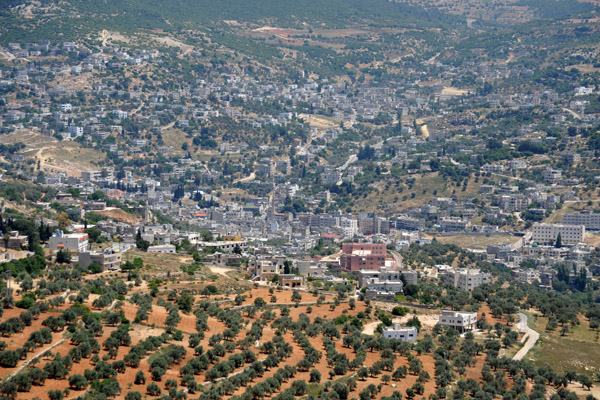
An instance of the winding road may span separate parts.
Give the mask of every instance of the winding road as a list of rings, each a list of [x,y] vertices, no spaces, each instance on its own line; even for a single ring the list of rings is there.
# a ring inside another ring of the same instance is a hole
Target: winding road
[[[388,250],[388,251],[393,257],[396,263],[396,269],[398,269],[402,268],[403,265],[402,260],[402,256],[397,252],[392,250]]]
[[[539,333],[532,329],[528,327],[527,322],[528,319],[526,315],[520,312],[518,314],[520,318],[519,325],[519,329],[521,332],[525,332],[525,334],[521,340],[521,343],[526,342],[524,346],[513,356],[513,360],[521,360],[533,347],[536,343],[539,338]]]

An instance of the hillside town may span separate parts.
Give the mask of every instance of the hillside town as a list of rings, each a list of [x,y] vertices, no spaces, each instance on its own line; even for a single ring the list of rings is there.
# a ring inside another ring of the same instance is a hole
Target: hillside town
[[[9,400],[143,400],[252,400],[497,399],[516,400],[598,398],[600,356],[595,352],[600,336],[600,54],[597,44],[597,3],[571,0],[507,2],[437,0],[420,5],[408,0],[360,2],[332,0],[316,7],[260,0],[229,7],[196,0],[108,3],[22,0],[0,8],[0,110],[0,248],[0,393]]]
[[[593,95],[595,89],[577,85],[571,93],[560,94],[550,89],[534,95],[493,93],[482,95],[474,90],[448,93],[441,84],[414,89],[409,69],[406,81],[375,85],[329,84],[301,76],[297,83],[284,85],[234,72],[226,75],[213,74],[168,91],[145,79],[127,89],[111,77],[127,71],[138,77],[150,64],[161,65],[166,57],[158,50],[123,49],[115,46],[87,47],[77,42],[12,43],[1,51],[7,57],[27,61],[20,67],[2,71],[2,133],[10,134],[24,129],[42,135],[36,140],[73,141],[107,155],[98,168],[66,171],[34,164],[22,154],[32,145],[20,142],[3,148],[6,161],[11,163],[13,177],[33,168],[30,181],[53,189],[54,198],[36,202],[36,207],[64,212],[71,223],[54,232],[47,245],[50,251],[68,250],[82,265],[97,264],[104,270],[118,270],[122,253],[143,243],[147,252],[176,253],[184,244],[211,253],[206,260],[220,265],[247,269],[248,279],[262,281],[284,274],[283,260],[289,258],[304,266],[296,269],[304,278],[329,279],[329,267],[366,274],[378,270],[381,276],[364,285],[380,292],[402,292],[399,276],[384,277],[386,272],[404,269],[400,253],[439,236],[465,235],[508,238],[508,243],[470,250],[479,258],[510,269],[518,280],[551,289],[560,264],[569,267],[570,284],[583,271],[589,279],[599,266],[585,264],[595,247],[585,242],[586,232],[600,230],[600,215],[591,210],[563,214],[563,221],[543,222],[567,203],[582,201],[578,194],[586,181],[577,165],[584,165],[595,152],[581,149],[582,133],[593,126],[597,114],[587,114],[585,97]],[[465,178],[463,192],[472,173],[478,190],[465,195],[435,196],[423,204],[394,213],[390,203],[372,212],[353,212],[353,208],[341,209],[340,198],[360,186],[372,188],[366,169],[376,168],[377,177],[388,174],[400,165],[407,171],[406,182],[411,187],[411,174],[436,171],[454,180],[453,173]],[[521,127],[515,136],[494,142],[466,135],[468,125],[486,130],[469,115],[457,122],[454,107],[478,108],[484,105],[493,109],[534,110],[552,118],[546,133],[532,123]],[[269,125],[295,135],[289,144],[261,145],[253,137],[214,141],[203,125],[225,118],[243,127],[262,128]],[[394,126],[391,136],[372,139],[364,146],[357,142],[348,149],[349,159],[322,156],[328,145],[339,144],[338,137],[360,131],[364,122]],[[480,64],[454,67],[437,64],[449,77],[471,72],[483,81],[532,76],[531,70]],[[164,125],[178,127],[193,140],[179,149],[159,144]],[[523,152],[525,157],[486,162],[491,147],[506,145]],[[192,146],[232,160],[224,163],[196,159],[189,154]],[[477,283],[461,284],[460,274],[435,266],[456,287],[471,291]],[[339,127],[313,127],[310,112],[339,120]],[[241,188],[247,194],[226,200],[218,194],[229,187]],[[409,124],[410,119],[435,113],[441,114],[428,125]],[[249,116],[247,108],[258,103],[273,104],[261,114]],[[18,249],[27,239],[12,231],[9,247]],[[135,223],[119,216],[122,208],[135,212]],[[553,149],[545,157],[526,157],[539,148]],[[89,89],[70,86],[83,76],[91,84]],[[466,271],[479,284],[487,282],[478,272]],[[40,219],[40,223],[59,228],[58,220]],[[541,180],[526,176],[537,165]],[[260,157],[247,160],[239,154],[258,152]],[[95,239],[88,244],[87,232],[93,228]],[[261,262],[277,266],[268,270],[260,267]],[[96,245],[99,241],[113,243],[110,247]],[[307,176],[313,176],[317,184],[308,184]],[[65,63],[47,62],[59,58]]]

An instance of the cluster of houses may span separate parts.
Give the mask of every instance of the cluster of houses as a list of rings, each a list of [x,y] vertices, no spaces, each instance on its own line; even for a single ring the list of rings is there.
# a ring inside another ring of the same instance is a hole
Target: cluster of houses
[[[473,312],[443,310],[438,319],[438,324],[455,330],[462,334],[476,329],[477,325],[477,313]],[[390,339],[399,340],[410,343],[416,343],[418,336],[418,329],[413,326],[404,326],[399,323],[393,323],[392,326],[385,327],[382,332],[383,337]]]
[[[422,73],[408,66],[403,82],[337,83],[316,79],[302,72],[295,83],[282,83],[266,75],[258,78],[239,68],[175,85],[155,81],[150,73],[136,89],[122,86],[114,79],[96,79],[100,73],[107,76],[133,67],[142,72],[165,60],[158,50],[128,49],[112,46],[87,47],[80,43],[12,43],[0,51],[13,62],[0,68],[0,87],[26,96],[4,94],[0,99],[0,132],[9,133],[24,128],[64,140],[76,140],[126,164],[117,170],[110,166],[71,173],[47,169],[30,180],[57,189],[57,196],[37,204],[45,209],[58,204],[74,222],[68,234],[57,230],[49,240],[50,251],[70,251],[82,265],[99,264],[103,270],[118,269],[123,252],[136,245],[138,237],[149,243],[148,252],[175,253],[184,242],[206,251],[209,261],[219,265],[239,267],[247,257],[246,273],[251,281],[274,281],[289,287],[305,286],[307,279],[336,280],[328,271],[331,265],[358,275],[359,286],[368,296],[391,297],[419,281],[417,271],[403,269],[402,260],[387,249],[405,250],[414,244],[426,244],[428,235],[523,236],[521,242],[472,251],[485,260],[510,268],[517,279],[552,289],[556,265],[567,265],[575,278],[593,249],[585,243],[586,230],[600,230],[600,214],[591,211],[565,214],[563,224],[540,223],[563,202],[580,200],[576,191],[581,182],[570,170],[596,155],[582,146],[585,139],[576,129],[591,127],[597,117],[586,113],[594,89],[574,84],[571,96],[550,89],[524,93],[476,94],[476,90],[450,91],[441,84],[419,89],[413,83],[422,80]],[[488,140],[465,132],[492,127],[471,112],[454,110],[455,106],[537,110],[548,115],[553,132],[576,131],[556,138],[534,122],[519,126],[516,133],[498,144],[507,148],[558,146],[561,150],[542,163],[525,156],[499,161],[487,161]],[[343,190],[351,190],[373,167],[381,177],[396,169],[407,173],[394,204],[384,204],[375,212],[354,214],[337,204]],[[440,170],[478,178],[477,192],[470,196],[434,195],[426,204],[397,211],[404,186],[412,190],[411,175]],[[466,71],[478,81],[533,77],[533,71],[515,62],[508,66],[466,63],[459,67],[432,61],[441,78],[454,79]],[[288,144],[265,143],[248,134],[212,138],[203,128],[225,117],[241,124],[246,132],[252,130],[288,134],[284,127],[296,127]],[[140,219],[135,222],[106,218],[93,225],[112,245],[107,248],[92,250],[82,222],[91,213],[106,213],[127,202]],[[444,283],[468,292],[490,281],[490,276],[480,270],[436,267]],[[356,124],[396,125],[395,135],[369,137],[370,152],[366,157]],[[333,258],[311,257],[311,249],[330,244],[340,245],[342,253]],[[29,166],[23,152],[3,150],[3,156],[22,172]],[[165,128],[175,128],[186,140],[179,149],[162,141]],[[445,316],[439,323],[459,323],[461,331],[473,326],[473,318],[461,315]],[[225,157],[228,161],[193,159],[188,146]],[[322,129],[307,123],[313,115],[324,115],[337,123]],[[227,201],[220,191],[234,184],[248,194]],[[416,113],[437,115],[428,128],[417,126]],[[521,219],[531,224],[523,231],[499,229]],[[158,214],[191,228],[183,231],[168,223],[156,223]],[[21,235],[11,233],[6,247],[20,247]],[[82,88],[68,84],[76,78],[86,78],[91,83]],[[264,104],[264,111],[247,113],[246,105]],[[327,151],[345,157],[327,160]],[[92,102],[78,101],[81,96],[96,98]],[[578,121],[573,123],[570,112],[578,112]],[[218,240],[206,238],[198,232],[207,232]],[[255,151],[261,157],[245,157]],[[531,176],[518,176],[531,169]]]

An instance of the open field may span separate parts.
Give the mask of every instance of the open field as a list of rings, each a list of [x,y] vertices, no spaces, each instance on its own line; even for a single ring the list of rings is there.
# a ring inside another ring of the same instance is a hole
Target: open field
[[[600,372],[600,352],[590,350],[598,348],[600,341],[598,332],[590,329],[588,321],[583,316],[579,317],[580,324],[575,326],[569,326],[569,332],[562,337],[560,323],[558,328],[553,331],[549,331],[545,329],[548,322],[548,318],[530,310],[529,326],[541,333],[539,343],[527,357],[538,366],[549,365],[557,372],[563,373],[567,370],[573,370],[579,373],[588,373]]]
[[[591,207],[597,207],[600,200],[596,199],[591,200],[592,206],[588,205],[588,200],[569,201],[565,201],[562,208],[558,210],[555,210],[545,222],[550,223],[562,223],[564,214],[576,212],[585,210]]]
[[[79,143],[67,141],[59,141],[54,138],[30,131],[26,130],[21,130],[10,134],[4,135],[0,138],[0,143],[7,144],[23,143],[26,147],[21,150],[21,154],[25,157],[39,163],[39,169],[45,172],[63,172],[69,175],[76,176],[80,176],[82,170],[88,170],[97,169],[96,163],[104,159],[103,153],[99,152],[95,149],[83,147]]]
[[[435,236],[437,241],[444,244],[453,244],[464,248],[479,249],[484,249],[489,245],[496,245],[512,243],[520,239],[509,235],[491,235],[487,236],[463,235],[454,235],[452,236]]]

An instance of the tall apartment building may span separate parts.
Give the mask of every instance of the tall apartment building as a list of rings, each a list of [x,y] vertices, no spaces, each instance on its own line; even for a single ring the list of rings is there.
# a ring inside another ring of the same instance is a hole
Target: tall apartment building
[[[543,177],[546,182],[552,184],[558,182],[562,177],[562,171],[557,169],[547,168],[543,170]]]
[[[358,224],[358,220],[353,219],[345,217],[341,217],[343,218],[340,218],[340,226],[342,230],[345,237],[354,237],[358,232],[359,228]]]
[[[482,272],[478,269],[450,269],[443,274],[444,283],[452,286],[458,289],[466,291],[473,291],[475,288],[484,284],[491,283],[491,275],[487,273]]]
[[[398,230],[404,230],[419,231],[425,229],[425,220],[418,218],[413,218],[406,215],[399,215],[395,222],[395,228]]]
[[[551,224],[540,224],[534,224],[533,228],[532,241],[542,244],[551,245],[555,244],[559,233],[561,236],[561,241],[563,245],[574,245],[583,242],[585,235],[585,225]]]
[[[583,225],[586,229],[591,230],[600,230],[600,213],[596,213],[591,211],[581,211],[583,212],[570,213],[566,213],[563,218],[563,224],[568,225]]]
[[[340,257],[340,265],[343,270],[350,271],[358,271],[362,269],[369,270],[376,270],[380,267],[385,267],[386,245],[384,244],[372,244],[350,243],[344,243],[342,246],[342,253]]]
[[[379,233],[384,234],[388,234],[390,228],[388,219],[380,217],[368,215],[369,216],[361,216],[358,221],[359,227],[360,232],[365,235],[377,234]]]

